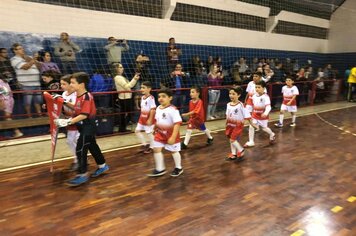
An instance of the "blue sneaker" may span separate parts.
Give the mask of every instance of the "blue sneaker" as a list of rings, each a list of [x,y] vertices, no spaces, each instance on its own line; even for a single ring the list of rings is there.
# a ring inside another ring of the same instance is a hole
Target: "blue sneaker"
[[[89,178],[87,177],[89,176],[78,176],[80,175],[77,176],[74,178],[68,181],[67,184],[69,186],[78,186],[87,182]]]
[[[106,164],[104,167],[100,168],[98,168],[95,172],[91,174],[91,177],[94,178],[99,176],[105,172],[107,172],[109,170],[109,166]]]

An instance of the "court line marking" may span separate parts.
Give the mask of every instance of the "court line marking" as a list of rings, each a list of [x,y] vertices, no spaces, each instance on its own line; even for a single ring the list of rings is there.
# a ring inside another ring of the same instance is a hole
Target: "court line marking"
[[[41,165],[47,164],[51,163],[51,160],[47,160],[49,161],[44,161],[33,163],[18,166],[1,169],[0,168],[0,173],[16,170]],[[318,112],[313,111],[304,113],[297,117],[301,117],[311,115],[316,115],[319,113],[323,113],[338,110],[351,108],[356,106],[356,105],[352,105],[350,106],[340,107],[329,109],[328,109]],[[107,153],[137,147],[141,146],[141,144],[137,144],[133,145],[123,147],[115,148],[114,148],[102,151],[102,153]],[[58,158],[54,160],[54,162],[58,162],[73,159],[73,155],[68,157]],[[221,129],[216,129],[211,131],[211,133],[217,133],[225,130],[225,128]],[[206,133],[195,133],[190,136],[206,135],[204,134]],[[276,118],[268,121],[277,121],[280,119]],[[180,138],[184,137],[182,134]],[[245,125],[246,128],[249,125]]]
[[[317,113],[314,114],[320,119],[320,120],[329,125],[335,128],[340,130],[341,131],[345,133],[350,134],[356,137],[356,133],[354,133],[346,129],[345,129],[342,127],[335,125],[332,123],[328,121],[323,118]]]

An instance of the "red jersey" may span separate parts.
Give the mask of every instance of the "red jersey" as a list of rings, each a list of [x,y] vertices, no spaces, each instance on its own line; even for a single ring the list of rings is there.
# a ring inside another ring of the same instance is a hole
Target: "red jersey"
[[[286,85],[282,87],[283,100],[283,104],[286,105],[291,100],[293,96],[298,95],[299,95],[299,91],[297,87],[293,85],[292,87],[289,87]],[[291,102],[290,106],[296,106],[297,104],[296,99],[295,99]]]
[[[182,122],[181,116],[180,116],[179,112],[175,106],[171,105],[163,109],[160,105],[156,110],[155,117],[155,131],[154,140],[162,143],[166,144],[168,139],[170,138],[173,132],[174,125],[177,124],[181,124]],[[180,136],[179,132],[178,132],[175,143],[179,143],[180,141]]]
[[[264,93],[265,94],[259,95],[257,94],[253,95],[252,99],[253,107],[252,118],[256,119],[257,120],[268,120],[269,118],[268,114],[267,117],[263,118],[262,115],[265,111],[268,106],[270,107],[270,99],[268,95]]]
[[[82,114],[87,116],[87,118],[77,123],[76,124],[80,133],[87,135],[95,135],[96,123],[95,116],[96,118],[96,108],[93,96],[88,92],[87,92],[77,97],[74,107],[75,110],[74,115],[75,116]]]
[[[151,95],[147,96],[149,97],[142,96],[141,101],[141,112],[138,123],[142,125],[147,125],[147,121],[149,118],[149,117],[151,110],[156,108],[155,100],[153,96]],[[153,123],[153,120],[152,121]]]
[[[195,120],[197,120],[203,123],[205,120],[205,114],[203,105],[203,101],[200,99],[196,100],[198,101],[190,100],[189,105],[189,112],[194,112],[191,116],[190,114],[190,119]]]

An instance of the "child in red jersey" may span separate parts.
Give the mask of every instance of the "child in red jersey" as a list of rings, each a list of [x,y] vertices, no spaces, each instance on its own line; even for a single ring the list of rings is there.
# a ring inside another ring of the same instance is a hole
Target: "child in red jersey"
[[[203,101],[199,98],[200,94],[200,88],[195,86],[193,86],[190,90],[190,95],[191,99],[189,103],[189,112],[187,113],[183,113],[182,116],[189,116],[188,124],[186,133],[184,141],[181,144],[182,149],[186,149],[190,140],[193,129],[198,129],[205,133],[208,137],[207,141],[207,145],[211,145],[213,142],[213,138],[210,133],[210,130],[206,128],[204,123],[205,119],[204,120],[205,117],[203,105]]]
[[[226,126],[225,135],[229,138],[230,144],[231,152],[225,160],[242,160],[244,155],[244,149],[238,141],[242,133],[244,125],[244,121],[247,120],[249,121],[251,126],[255,126],[251,121],[251,116],[248,110],[244,107],[243,103],[239,101],[239,97],[240,97],[243,91],[241,87],[237,86],[229,90],[229,97],[231,101],[227,104],[226,113]]]
[[[267,133],[269,134],[270,145],[271,143],[272,145],[275,141],[275,135],[272,131],[268,126],[269,113],[271,110],[270,100],[269,96],[265,93],[266,84],[263,80],[256,82],[255,86],[256,92],[257,93],[252,96],[252,105],[253,109],[252,114],[252,122],[257,126],[261,126],[262,130]],[[243,146],[246,147],[252,147],[255,145],[254,140],[254,135],[255,131],[254,127],[250,124],[249,131],[249,141]]]
[[[141,101],[140,106],[141,112],[137,126],[135,132],[137,136],[141,142],[144,148],[144,153],[147,154],[152,152],[154,138],[153,133],[154,122],[153,124],[156,106],[154,97],[150,94],[152,87],[151,83],[148,81],[144,81],[141,86],[141,89],[143,96],[141,97]],[[146,140],[143,134],[145,131],[149,139],[149,145],[147,145]]]
[[[89,82],[89,75],[83,72],[79,72],[71,75],[71,81],[70,85],[77,94],[77,98],[74,105],[66,104],[68,106],[73,108],[74,110],[73,118],[65,119],[56,119],[55,122],[58,127],[65,127],[69,125],[76,124],[80,135],[77,142],[76,151],[79,166],[77,176],[67,183],[70,186],[77,186],[83,184],[89,180],[87,170],[87,154],[89,150],[98,166],[98,169],[90,176],[94,178],[109,170],[109,166],[105,163],[105,159],[98,145],[97,145],[95,136],[96,130],[96,108],[93,97],[87,90]]]
[[[175,106],[171,105],[171,102],[173,98],[172,91],[168,89],[163,89],[158,92],[158,101],[161,105],[157,107],[155,115],[155,131],[153,147],[155,163],[155,168],[152,173],[147,176],[155,177],[164,175],[166,173],[162,150],[164,146],[164,148],[172,153],[175,165],[175,169],[172,171],[171,176],[173,177],[177,177],[183,173],[183,169],[181,165],[181,156],[179,152],[181,148],[179,130],[182,120],[178,110]]]
[[[277,127],[282,128],[283,126],[284,114],[286,111],[291,113],[292,117],[292,121],[290,125],[292,127],[296,126],[295,122],[296,120],[297,105],[296,98],[299,94],[299,91],[297,87],[293,85],[294,81],[293,76],[292,78],[291,76],[286,78],[286,85],[282,87],[283,101],[280,109],[279,122],[274,125]]]

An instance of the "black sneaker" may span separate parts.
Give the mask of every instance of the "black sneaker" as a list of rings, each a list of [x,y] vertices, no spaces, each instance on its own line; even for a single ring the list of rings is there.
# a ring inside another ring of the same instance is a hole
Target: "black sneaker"
[[[181,149],[187,149],[189,147],[183,143],[185,142],[182,142],[181,145]]]
[[[152,177],[158,177],[164,175],[166,172],[166,170],[158,171],[156,170],[157,169],[153,170],[153,172],[149,174],[147,174],[147,176]]]
[[[213,140],[215,139],[211,138],[211,140],[209,137],[207,140],[207,145],[209,145],[209,146],[213,144]]]
[[[183,173],[183,169],[181,169],[175,168],[170,175],[173,177],[177,177]]]

